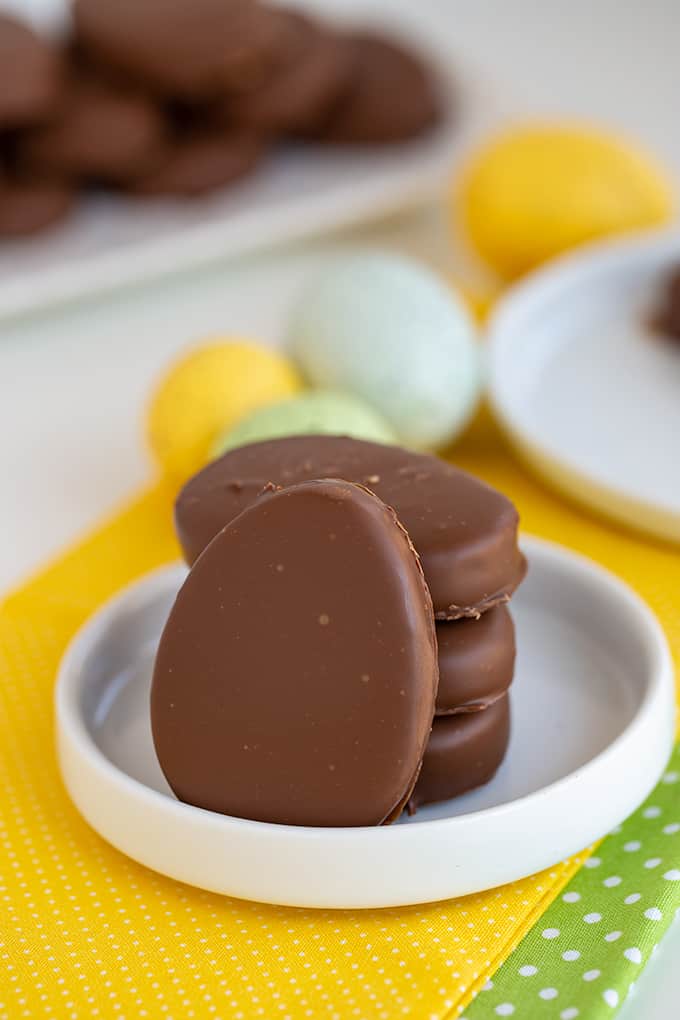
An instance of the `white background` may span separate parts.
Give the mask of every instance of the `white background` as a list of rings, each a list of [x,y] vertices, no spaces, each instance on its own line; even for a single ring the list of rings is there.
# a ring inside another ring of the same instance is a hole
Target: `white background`
[[[221,282],[232,269],[225,264],[179,279],[15,323],[0,323],[0,591],[13,585],[143,484],[152,470],[141,441],[140,417],[149,386],[170,353],[207,331],[231,325],[220,298]],[[643,141],[665,161],[680,182],[680,129],[677,112],[680,95],[680,3],[670,0],[418,0],[423,19],[433,14],[446,23],[452,58],[473,68],[486,89],[519,117],[528,114],[574,116],[602,121]],[[680,930],[671,933],[640,982],[635,998],[619,1013],[626,1020],[668,1020],[676,1016],[680,994],[680,976],[673,964],[680,947]],[[455,263],[436,212],[361,231],[360,236],[407,248],[437,262]],[[14,8],[44,8],[43,0],[13,0]]]

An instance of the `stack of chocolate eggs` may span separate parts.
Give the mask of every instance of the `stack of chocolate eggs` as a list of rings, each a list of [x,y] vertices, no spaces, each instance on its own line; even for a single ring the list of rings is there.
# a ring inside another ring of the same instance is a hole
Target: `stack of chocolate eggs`
[[[491,779],[509,745],[509,689],[514,671],[514,630],[506,604],[527,568],[517,543],[518,513],[503,495],[442,460],[396,447],[343,437],[310,435],[254,443],[231,450],[190,479],[175,502],[177,533],[190,570],[163,631],[155,666],[151,708],[153,736],[160,764],[174,792],[186,802],[220,812],[263,821],[305,825],[369,825],[394,821],[404,809],[454,797]]]

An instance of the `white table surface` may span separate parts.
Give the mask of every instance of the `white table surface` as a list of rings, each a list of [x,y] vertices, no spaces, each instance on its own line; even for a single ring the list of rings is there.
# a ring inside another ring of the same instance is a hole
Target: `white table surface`
[[[235,271],[225,263],[171,282],[163,281],[136,290],[0,326],[0,591],[9,589],[144,484],[152,470],[141,440],[140,417],[151,383],[171,354],[191,340],[225,325],[225,312],[220,303],[220,283],[224,273]],[[555,114],[599,119],[642,140],[664,160],[680,181],[680,133],[677,127],[677,98],[680,93],[680,63],[676,57],[680,32],[680,5],[674,0],[548,0],[422,0],[424,15],[429,5],[449,20],[452,58],[458,53],[473,65],[519,114]],[[675,926],[640,981],[635,996],[618,1014],[625,1020],[668,1020],[676,1016],[680,992],[680,973],[673,960],[680,951],[680,926]],[[430,212],[362,230],[358,236],[415,252],[440,265],[456,266],[461,257],[450,250],[437,212]]]

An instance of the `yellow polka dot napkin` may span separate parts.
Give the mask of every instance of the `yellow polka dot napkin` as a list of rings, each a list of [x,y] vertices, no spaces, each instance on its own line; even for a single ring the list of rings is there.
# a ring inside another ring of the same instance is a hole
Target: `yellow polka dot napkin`
[[[421,907],[370,911],[319,911],[273,907],[224,898],[179,884],[146,870],[111,848],[82,821],[65,794],[58,775],[53,739],[52,694],[58,661],[73,632],[101,602],[129,580],[178,555],[171,530],[172,492],[161,483],[0,606],[0,1020],[26,1017],[179,1020],[186,1018],[327,1018],[370,1020],[407,1015],[435,1020],[458,1014],[534,923],[587,855],[562,862],[550,871],[489,893]],[[561,504],[522,473],[493,433],[477,429],[456,452],[456,461],[496,483],[518,502],[526,528],[582,549],[624,575],[651,602],[669,631],[677,658],[680,648],[680,560],[676,553],[619,532]]]

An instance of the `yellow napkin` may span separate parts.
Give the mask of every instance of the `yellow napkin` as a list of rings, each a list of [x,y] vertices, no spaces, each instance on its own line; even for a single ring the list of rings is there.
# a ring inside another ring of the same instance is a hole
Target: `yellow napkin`
[[[25,1017],[179,1020],[186,1018],[332,1018],[368,1020],[409,1015],[431,1019],[457,1015],[577,869],[585,854],[532,878],[481,895],[415,908],[368,911],[319,911],[273,907],[218,897],[164,878],[132,862],[107,845],[80,818],[65,795],[58,776],[53,743],[52,691],[57,663],[70,636],[99,603],[126,582],[178,554],[171,531],[171,491],[161,483],[0,606],[0,1019],[15,1020]],[[494,434],[478,427],[456,452],[456,460],[497,484],[518,501],[526,528],[581,548],[626,576],[654,606],[672,635],[676,657],[680,649],[680,557],[614,530],[564,506],[520,472]]]

